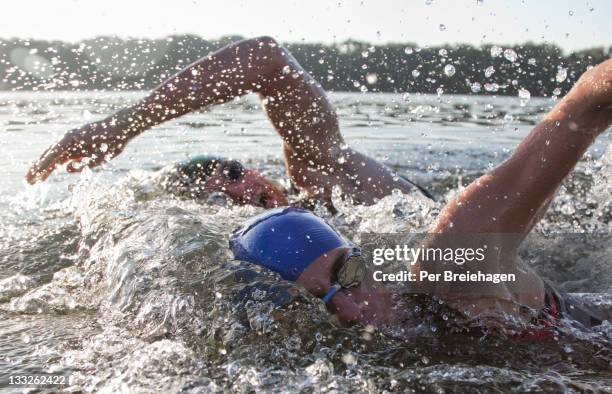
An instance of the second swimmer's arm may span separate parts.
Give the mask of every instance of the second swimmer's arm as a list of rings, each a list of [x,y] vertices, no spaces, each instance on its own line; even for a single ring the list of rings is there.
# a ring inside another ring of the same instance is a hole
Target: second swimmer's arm
[[[165,81],[147,96],[134,105],[118,112],[101,122],[111,123],[125,130],[130,138],[156,125],[210,105],[223,103],[245,94],[258,91],[261,87],[261,81],[272,74],[276,68],[276,57],[272,55],[276,44],[263,39],[240,41],[229,45],[191,64]]]
[[[262,83],[279,75],[278,43],[264,37],[260,39],[246,40],[229,45],[190,65],[167,80],[136,104],[99,121],[88,124],[68,132],[56,143],[50,146],[32,166],[25,177],[30,184],[46,179],[57,166],[68,163],[68,172],[76,172],[85,166],[95,167],[118,155],[130,140],[144,131],[163,122],[173,119],[208,105],[226,102],[238,96],[251,92],[257,92],[262,88]]]

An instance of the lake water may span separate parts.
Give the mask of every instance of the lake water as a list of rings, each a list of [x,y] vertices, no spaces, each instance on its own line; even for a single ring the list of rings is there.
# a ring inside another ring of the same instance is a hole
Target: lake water
[[[356,327],[348,329],[335,326],[316,298],[249,265],[232,262],[227,247],[228,234],[243,220],[261,211],[255,207],[219,207],[166,194],[156,182],[155,171],[168,164],[202,153],[237,158],[286,185],[279,139],[253,96],[162,125],[134,140],[122,155],[100,170],[72,176],[59,169],[45,184],[27,187],[22,179],[30,163],[53,141],[69,129],[104,116],[142,96],[142,92],[112,93],[0,93],[0,208],[2,212],[0,251],[0,381],[6,390],[7,376],[48,372],[71,374],[72,391],[133,392],[288,391],[376,392],[383,391],[468,392],[513,391],[521,392],[612,391],[612,327],[608,324],[594,330],[581,330],[569,324],[553,342],[520,343],[493,335],[476,338],[438,334],[433,326],[427,336],[405,340]],[[350,145],[401,171],[434,192],[442,202],[433,204],[416,195],[391,195],[372,207],[361,207],[336,199],[337,215],[325,217],[349,238],[358,240],[360,232],[426,231],[444,201],[475,176],[501,162],[553,104],[549,99],[532,99],[522,107],[517,97],[491,97],[337,93],[331,97],[339,112],[342,132]],[[599,139],[560,190],[546,217],[535,229],[539,233],[611,232],[612,156],[609,133]],[[612,291],[611,248],[599,250],[591,257],[581,256],[579,244],[550,248],[545,257],[531,262],[542,275],[559,286],[597,302],[610,304]]]

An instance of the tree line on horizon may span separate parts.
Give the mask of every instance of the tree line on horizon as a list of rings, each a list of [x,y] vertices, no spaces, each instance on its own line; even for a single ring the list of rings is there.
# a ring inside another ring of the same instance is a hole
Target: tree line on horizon
[[[478,47],[466,44],[455,44],[419,47],[416,43],[393,43],[378,45],[352,40],[329,44],[301,42],[284,44],[299,62],[326,90],[366,92],[405,92],[471,94],[518,95],[522,97],[563,95],[587,67],[600,63],[612,55],[612,48],[600,47],[565,53],[557,45],[528,43],[513,46],[488,44]],[[159,39],[125,39],[117,37],[99,37],[72,43],[56,41],[13,39],[0,39],[0,91],[45,91],[78,90],[114,91],[151,89],[182,68],[215,50],[242,37],[226,36],[216,40],[207,40],[195,35],[178,35]]]

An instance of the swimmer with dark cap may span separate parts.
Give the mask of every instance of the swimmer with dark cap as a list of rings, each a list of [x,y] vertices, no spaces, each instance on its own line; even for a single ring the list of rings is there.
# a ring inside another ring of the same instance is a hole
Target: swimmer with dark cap
[[[285,49],[268,36],[231,44],[192,64],[172,77],[136,104],[104,119],[70,131],[44,152],[25,176],[30,183],[46,179],[58,165],[67,164],[68,172],[79,172],[84,166],[95,167],[121,153],[129,141],[153,126],[207,106],[226,102],[248,93],[258,94],[271,121],[282,139],[286,168],[292,182],[315,199],[329,201],[332,187],[337,186],[356,203],[370,204],[396,190],[408,192],[415,186],[393,174],[387,167],[348,147],[340,133],[336,114],[322,88]],[[545,212],[557,189],[592,143],[612,123],[612,60],[608,60],[584,73],[571,90],[539,123],[506,161],[473,182],[443,208],[431,232],[435,234],[516,234],[520,240],[496,260],[488,260],[490,270],[500,272],[517,266],[516,248]],[[381,324],[393,320],[389,293],[353,262],[359,261],[355,251],[330,228],[310,213],[281,209],[253,219],[232,238],[232,246],[237,258],[268,267],[278,272],[286,279],[295,281],[325,300],[331,311],[347,322]],[[495,293],[484,296],[474,291],[461,297],[450,296],[441,289],[432,288],[430,293],[445,299],[458,310],[479,313],[494,310],[519,316],[522,307],[561,314],[563,300],[547,287],[535,272],[526,269],[521,280],[496,286]],[[235,186],[236,195],[255,193],[244,202],[263,204],[260,194],[270,194],[265,200],[265,206],[284,205],[284,201],[261,176],[233,177],[231,169],[220,165],[206,181],[208,189],[225,191]],[[422,267],[418,262],[410,270],[418,274]],[[280,242],[282,253],[273,245]]]
[[[162,187],[169,192],[195,199],[208,198],[216,192],[221,192],[232,200],[234,204],[243,205],[247,204],[267,208],[287,205],[287,199],[279,186],[255,171],[244,167],[238,160],[229,160],[221,157],[202,155],[194,157],[187,161],[174,164],[162,170]]]
[[[231,101],[237,97],[250,93],[259,95],[270,120],[282,139],[287,174],[295,188],[306,193],[311,199],[329,203],[333,186],[339,186],[343,193],[357,203],[370,204],[398,189],[406,193],[415,188],[422,189],[403,177],[398,177],[387,167],[347,146],[340,132],[336,113],[320,84],[311,77],[290,54],[272,38],[261,37],[233,43],[197,61],[170,78],[137,103],[106,118],[67,132],[58,142],[49,147],[28,171],[26,178],[29,183],[47,179],[58,166],[65,164],[68,172],[78,172],[87,167],[93,168],[102,164],[121,153],[132,139],[154,126],[199,109]],[[227,192],[235,202],[269,207],[286,205],[286,201],[281,190],[255,171],[241,167],[241,171],[225,170],[226,161],[222,161],[223,167],[214,170],[212,175],[193,179],[205,185],[205,190]]]

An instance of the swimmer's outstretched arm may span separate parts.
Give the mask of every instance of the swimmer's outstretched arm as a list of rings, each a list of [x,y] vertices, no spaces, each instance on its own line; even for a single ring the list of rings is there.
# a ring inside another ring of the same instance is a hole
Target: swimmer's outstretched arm
[[[571,90],[545,117],[519,145],[511,156],[499,166],[476,180],[466,187],[459,196],[445,206],[438,219],[434,232],[441,233],[509,233],[526,235],[539,219],[559,186],[595,139],[612,124],[612,60],[608,60],[584,73]]]
[[[95,167],[121,153],[129,141],[151,127],[211,104],[222,103],[242,94],[260,89],[269,81],[272,70],[277,68],[273,54],[272,41],[261,39],[238,42],[228,46],[190,65],[164,82],[146,97],[135,104],[99,121],[88,124],[68,132],[56,144],[52,145],[30,169],[26,177],[31,184],[39,180],[45,180],[58,165],[68,164],[67,171],[72,172],[80,171],[83,166]]]
[[[557,189],[595,139],[612,124],[612,60],[608,60],[585,73],[570,91],[545,117],[519,145],[511,156],[502,164],[473,182],[443,208],[432,232],[438,234],[432,238],[432,244],[440,246],[453,241],[452,234],[491,234],[485,241],[497,243],[481,264],[477,267],[491,273],[515,273],[517,281],[491,286],[466,285],[457,292],[449,293],[443,284],[431,291],[452,302],[461,310],[472,310],[475,314],[493,309],[520,316],[520,309],[516,305],[525,305],[537,310],[544,307],[544,284],[540,277],[527,266],[521,264],[516,252],[520,243],[542,216]],[[414,274],[419,274],[421,266],[417,264],[413,269]]]
[[[227,102],[239,96],[253,92],[259,94],[269,117],[282,139],[288,172],[296,185],[320,197],[329,197],[331,186],[340,185],[345,193],[359,201],[371,202],[390,193],[395,187],[408,192],[412,187],[402,179],[395,179],[385,166],[345,146],[339,130],[336,114],[323,89],[298,63],[289,53],[270,37],[261,37],[231,44],[192,64],[167,80],[141,101],[107,118],[68,132],[60,141],[50,147],[30,169],[26,178],[31,183],[46,179],[57,166],[68,162],[68,172],[77,172],[84,166],[95,167],[119,154],[130,140],[151,127],[206,106]]]

